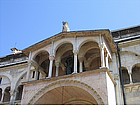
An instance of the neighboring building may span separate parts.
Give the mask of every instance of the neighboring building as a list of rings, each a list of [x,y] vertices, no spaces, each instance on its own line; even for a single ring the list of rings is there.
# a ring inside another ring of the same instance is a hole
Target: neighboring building
[[[140,104],[140,26],[110,32],[109,30],[98,30],[76,31],[69,31],[68,23],[63,21],[63,31],[60,33],[33,45],[21,51],[17,50],[16,48],[12,48],[13,54],[0,58],[0,103],[3,104],[63,104],[67,105],[72,104],[76,105],[79,104],[108,105]]]

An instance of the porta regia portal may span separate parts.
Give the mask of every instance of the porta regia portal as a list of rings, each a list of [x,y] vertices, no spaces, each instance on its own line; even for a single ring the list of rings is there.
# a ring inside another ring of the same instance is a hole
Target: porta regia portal
[[[35,105],[111,105],[119,105],[140,104],[140,26],[138,26],[112,31],[107,29],[93,30],[71,31],[67,22],[63,22],[62,32],[50,37],[24,49],[25,50],[19,50],[16,48],[12,48],[12,54],[0,58],[0,104]]]

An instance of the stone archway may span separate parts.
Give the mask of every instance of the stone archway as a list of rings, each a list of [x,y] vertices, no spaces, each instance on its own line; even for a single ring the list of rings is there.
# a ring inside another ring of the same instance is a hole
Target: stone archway
[[[62,44],[57,48],[56,53],[55,60],[56,70],[55,74],[56,76],[60,76],[69,74],[73,73],[74,65],[74,59],[73,48],[73,44],[69,43],[66,43]]]
[[[100,66],[101,68],[101,59],[100,61],[101,56],[100,52],[100,48],[97,42],[91,41],[86,41],[88,42],[83,42],[80,46],[78,56],[78,58],[80,62],[80,72],[92,70],[99,69]]]
[[[100,105],[104,104],[103,101],[97,92],[92,88],[86,84],[79,81],[69,80],[61,80],[56,82],[55,82],[49,85],[48,85],[42,89],[30,100],[28,104],[60,104],[58,105],[65,104],[75,104],[73,105],[82,104],[87,105],[89,104]]]

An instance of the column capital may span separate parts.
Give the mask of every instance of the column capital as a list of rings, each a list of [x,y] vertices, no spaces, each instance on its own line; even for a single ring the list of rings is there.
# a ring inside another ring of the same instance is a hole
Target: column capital
[[[100,43],[99,46],[100,49],[104,49],[105,47],[103,43]]]
[[[105,49],[105,47],[103,43],[102,42],[101,49]]]
[[[128,67],[125,69],[127,69],[129,74],[132,74],[132,67]]]
[[[28,65],[32,65],[33,61],[34,60],[29,60],[28,63]]]
[[[132,72],[128,71],[128,74],[132,74]]]
[[[56,67],[59,67],[60,65],[60,61],[56,61],[55,64]]]
[[[78,50],[73,50],[74,55],[78,55]]]
[[[56,58],[53,56],[49,56],[49,60],[53,60],[52,61]]]

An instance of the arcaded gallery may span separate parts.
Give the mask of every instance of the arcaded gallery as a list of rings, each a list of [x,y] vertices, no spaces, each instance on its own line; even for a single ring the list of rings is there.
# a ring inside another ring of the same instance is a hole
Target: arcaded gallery
[[[13,105],[140,105],[140,26],[131,27],[114,31],[110,31],[109,29],[74,31],[70,31],[69,27],[67,22],[63,22],[62,32],[41,41],[28,47],[23,50],[19,50],[16,48],[11,48],[12,53],[6,56],[0,58],[0,105],[6,105],[8,104]]]

